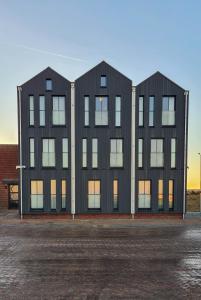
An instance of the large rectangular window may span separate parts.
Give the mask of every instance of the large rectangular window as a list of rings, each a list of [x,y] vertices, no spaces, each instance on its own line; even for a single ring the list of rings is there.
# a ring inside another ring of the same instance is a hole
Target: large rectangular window
[[[40,96],[39,99],[39,122],[40,126],[45,126],[45,98],[44,96]]]
[[[43,209],[43,196],[44,198],[43,191],[43,181],[41,180],[31,180],[31,209]]]
[[[154,126],[154,104],[155,100],[154,96],[150,96],[149,99],[149,126]]]
[[[120,96],[116,96],[115,101],[115,125],[116,127],[120,127],[121,125],[121,98]]]
[[[169,205],[169,209],[171,209],[171,211],[174,207],[174,180],[169,180],[169,187],[168,191],[169,189],[168,199]]]
[[[123,167],[123,140],[121,139],[111,139],[110,142],[110,167]]]
[[[95,108],[95,125],[98,126],[103,126],[108,125],[108,97],[106,96],[98,96],[94,99],[96,99]]]
[[[171,141],[171,168],[176,168],[176,138],[172,138]]]
[[[87,168],[87,140],[88,139],[84,138],[82,140],[82,166],[83,168]]]
[[[66,180],[63,179],[61,182],[61,186],[62,184],[61,188],[61,192],[62,204],[61,202],[62,209],[65,209],[66,207],[66,199],[67,201],[66,192],[67,187],[66,184]]]
[[[31,168],[35,167],[35,142],[34,138],[30,138],[29,141],[30,157],[30,166]]]
[[[63,138],[62,141],[62,164],[63,168],[68,168],[68,138]]]
[[[50,181],[51,187],[51,207],[52,211],[54,209],[55,211],[56,207],[56,181],[57,180],[53,179]]]
[[[167,97],[163,97],[162,102],[162,125],[165,126],[171,126],[175,125],[175,97],[169,97],[165,96]]]
[[[138,118],[139,116],[138,124],[139,126],[143,126],[144,124],[144,98],[145,97],[141,96],[139,98],[139,105]]]
[[[150,180],[139,180],[138,183],[138,208],[141,208],[146,209],[151,208],[151,186],[150,188],[151,183]]]
[[[85,96],[84,99],[84,124],[85,126],[89,126],[89,96]]]
[[[164,200],[163,191],[163,180],[159,179],[161,180],[158,180],[158,208],[159,210],[163,209],[163,198]]]
[[[98,140],[97,138],[93,138],[92,141],[92,168],[98,168]]]
[[[30,126],[34,126],[34,96],[29,96],[29,124]]]
[[[150,166],[153,167],[163,167],[164,165],[164,161],[163,144],[163,139],[151,139],[151,153]]]
[[[100,191],[100,180],[89,180],[88,183],[88,209],[100,209],[100,200],[101,196]]]
[[[53,139],[43,139],[43,144],[42,161],[42,166],[45,167],[55,167],[55,140]]]
[[[142,168],[143,166],[143,139],[139,138],[141,139],[138,139],[138,168]]]
[[[113,181],[113,208],[114,210],[118,210],[119,206],[119,194],[118,181],[119,180],[115,179]]]
[[[63,96],[54,96],[53,99],[53,112],[52,119],[53,125],[65,125],[65,97]]]

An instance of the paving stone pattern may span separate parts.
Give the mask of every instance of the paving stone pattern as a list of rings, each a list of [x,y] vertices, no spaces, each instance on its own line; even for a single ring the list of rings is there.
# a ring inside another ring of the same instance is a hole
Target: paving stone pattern
[[[125,220],[105,221],[29,221],[12,221],[0,222],[0,299],[99,299],[103,300],[112,299],[201,299],[201,225],[200,219],[196,222],[168,221],[153,222]]]

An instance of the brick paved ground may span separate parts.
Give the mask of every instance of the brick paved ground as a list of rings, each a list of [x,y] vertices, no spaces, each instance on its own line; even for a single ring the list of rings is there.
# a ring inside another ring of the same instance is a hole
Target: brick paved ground
[[[200,299],[201,291],[201,219],[181,221],[165,220],[155,221],[110,220],[53,221],[28,220],[20,222],[14,215],[0,215],[0,299],[121,299]]]

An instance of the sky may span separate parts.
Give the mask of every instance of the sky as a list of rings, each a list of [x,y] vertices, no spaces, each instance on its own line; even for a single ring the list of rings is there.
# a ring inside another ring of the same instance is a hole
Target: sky
[[[199,159],[198,152],[201,152],[201,5],[201,1],[171,0],[166,1],[152,0],[100,0],[56,0],[0,0],[0,85],[1,89],[0,100],[0,143],[17,143],[17,111],[16,86],[22,84],[48,66],[54,69],[68,79],[73,81],[93,66],[104,60],[119,70],[133,81],[134,86],[158,70],[184,88],[190,91],[189,124],[188,171],[188,188],[199,188]]]

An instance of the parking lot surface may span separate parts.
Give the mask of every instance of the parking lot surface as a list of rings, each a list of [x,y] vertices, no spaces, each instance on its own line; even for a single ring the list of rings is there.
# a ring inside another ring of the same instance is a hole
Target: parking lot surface
[[[0,299],[129,299],[201,299],[201,220],[174,221],[112,220],[80,220],[42,221],[38,220],[22,221],[12,218],[0,217]]]

